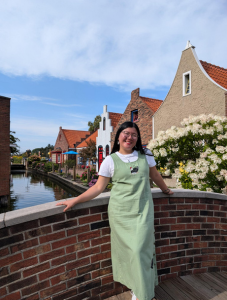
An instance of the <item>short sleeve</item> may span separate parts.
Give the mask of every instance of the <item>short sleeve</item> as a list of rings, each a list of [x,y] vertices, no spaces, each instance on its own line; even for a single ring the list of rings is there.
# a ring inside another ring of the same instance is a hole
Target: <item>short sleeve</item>
[[[149,149],[147,149],[146,148],[145,153],[149,155],[146,155],[146,157],[149,167],[153,167],[157,165],[156,164],[154,157],[152,153]]]
[[[112,177],[113,175],[114,167],[114,163],[112,158],[110,155],[106,157],[102,163],[100,167],[99,174],[100,175],[106,177]]]

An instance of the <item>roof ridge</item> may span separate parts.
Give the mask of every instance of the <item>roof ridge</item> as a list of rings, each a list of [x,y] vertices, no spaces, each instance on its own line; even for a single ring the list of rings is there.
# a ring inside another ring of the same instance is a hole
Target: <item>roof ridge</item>
[[[163,101],[163,100],[152,98],[141,96],[139,97],[141,98],[145,98],[145,100],[152,100],[159,101]]]

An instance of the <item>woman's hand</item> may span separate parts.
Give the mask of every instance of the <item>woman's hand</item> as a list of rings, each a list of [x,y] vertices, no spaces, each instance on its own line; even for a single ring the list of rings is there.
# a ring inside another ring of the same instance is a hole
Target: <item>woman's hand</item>
[[[164,194],[170,195],[174,194],[173,190],[172,192],[169,188],[166,189],[162,191]]]
[[[55,205],[57,206],[61,205],[65,205],[66,206],[63,211],[64,212],[73,207],[76,203],[76,198],[75,198],[68,200],[59,202]]]

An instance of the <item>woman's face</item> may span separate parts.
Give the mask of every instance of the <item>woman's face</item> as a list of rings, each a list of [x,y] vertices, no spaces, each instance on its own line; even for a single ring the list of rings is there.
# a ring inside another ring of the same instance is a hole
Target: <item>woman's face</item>
[[[119,138],[119,143],[120,147],[119,152],[123,153],[121,154],[131,153],[133,152],[133,148],[136,144],[138,139],[138,135],[137,131],[134,127],[130,128],[130,127],[125,129],[120,133]]]

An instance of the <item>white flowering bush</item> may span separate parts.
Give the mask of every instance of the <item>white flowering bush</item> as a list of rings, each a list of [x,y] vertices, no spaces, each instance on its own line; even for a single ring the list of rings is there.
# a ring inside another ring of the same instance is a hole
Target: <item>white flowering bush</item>
[[[227,117],[217,116],[210,114],[209,115],[191,116],[183,120],[181,124],[184,127],[177,127],[173,126],[166,131],[160,131],[156,139],[149,142],[148,147],[153,153],[159,170],[165,170],[165,175],[171,175],[178,179],[178,187],[197,190],[221,193],[226,192],[227,180]]]

